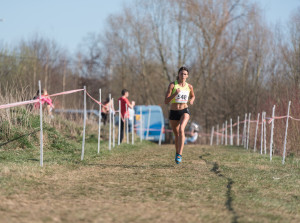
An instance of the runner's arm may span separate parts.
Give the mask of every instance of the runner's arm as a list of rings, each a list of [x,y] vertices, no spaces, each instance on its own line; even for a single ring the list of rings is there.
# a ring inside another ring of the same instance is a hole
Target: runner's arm
[[[190,104],[193,105],[195,99],[195,95],[193,90],[193,86],[189,84],[190,92]]]
[[[180,89],[177,89],[175,93],[172,95],[171,96],[172,92],[172,91],[174,87],[175,86],[173,82],[169,84],[169,86],[165,96],[165,104],[169,104],[172,99],[176,97],[176,96],[180,91]]]

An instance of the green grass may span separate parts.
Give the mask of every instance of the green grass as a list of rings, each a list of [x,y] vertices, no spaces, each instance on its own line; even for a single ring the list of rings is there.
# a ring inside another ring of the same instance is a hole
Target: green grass
[[[22,128],[11,129],[9,138],[18,138],[11,143],[0,147],[0,222],[167,222],[300,222],[300,179],[299,158],[295,156],[287,156],[286,165],[281,165],[281,157],[274,156],[272,163],[267,156],[245,150],[240,147],[211,146],[193,145],[185,146],[182,164],[176,165],[174,161],[174,145],[159,146],[153,143],[136,141],[134,145],[123,143],[109,151],[107,140],[107,126],[103,128],[104,138],[101,142],[100,154],[97,154],[97,128],[90,123],[87,129],[84,161],[80,161],[81,153],[81,128],[80,124],[57,118],[54,123],[44,122],[44,168],[39,167],[39,131],[29,135],[25,134],[39,126],[36,116],[31,116],[32,122],[25,128],[25,121]]]
[[[267,157],[235,147],[214,147],[195,145],[186,147],[183,156],[183,163],[179,165],[174,164],[174,149],[172,145],[159,146],[148,142],[138,143],[131,145],[124,144],[109,151],[105,142],[99,156],[97,153],[97,142],[92,135],[86,142],[86,152],[84,162],[80,161],[80,148],[73,153],[67,150],[45,150],[44,168],[39,168],[38,161],[26,160],[25,154],[19,154],[18,163],[13,153],[0,163],[0,197],[3,202],[0,206],[0,214],[4,216],[4,222],[21,219],[26,222],[34,221],[41,222],[46,218],[50,221],[71,222],[83,220],[89,222],[97,221],[102,222],[210,222],[298,222],[300,218],[299,206],[299,173],[298,160],[288,158],[286,165],[282,165],[280,157],[275,157],[271,163]],[[36,217],[32,220],[30,214],[23,213],[21,208],[24,203],[29,204],[30,211],[34,213]],[[59,203],[61,209],[54,206],[48,206],[48,203]],[[15,208],[10,208],[7,204],[11,204]],[[47,206],[47,212],[42,208]],[[52,216],[57,216],[56,221]],[[81,146],[78,142],[74,144]]]

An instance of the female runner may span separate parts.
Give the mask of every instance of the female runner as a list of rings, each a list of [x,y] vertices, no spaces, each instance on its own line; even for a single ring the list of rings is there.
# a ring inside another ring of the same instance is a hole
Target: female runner
[[[189,70],[185,67],[181,67],[178,72],[177,80],[175,82],[171,82],[166,93],[165,100],[165,104],[169,104],[171,101],[170,113],[169,118],[171,126],[175,136],[175,146],[176,150],[175,161],[179,165],[182,160],[182,155],[184,144],[185,139],[185,135],[184,131],[190,117],[190,113],[188,109],[188,102],[193,105],[195,97],[192,85],[188,84],[185,80],[188,78]]]

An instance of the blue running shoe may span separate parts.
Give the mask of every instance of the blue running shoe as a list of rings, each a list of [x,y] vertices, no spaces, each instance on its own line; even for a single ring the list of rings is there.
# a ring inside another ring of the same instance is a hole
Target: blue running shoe
[[[182,162],[182,155],[176,153],[175,160],[176,163],[179,164]]]

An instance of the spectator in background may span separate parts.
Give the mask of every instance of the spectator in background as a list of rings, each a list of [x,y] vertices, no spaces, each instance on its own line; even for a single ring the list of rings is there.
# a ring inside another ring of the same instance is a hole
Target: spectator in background
[[[101,118],[105,126],[106,124],[106,123],[108,119],[109,112],[109,108],[112,104],[112,102],[109,98],[108,96],[103,104],[102,103],[101,110]],[[113,111],[113,108],[112,109]]]
[[[128,127],[129,128],[128,131],[134,133],[134,126],[132,125],[133,123],[134,117],[134,113],[135,115],[134,109],[133,109],[129,107],[128,109],[129,115],[128,122],[129,120]]]
[[[196,142],[197,138],[198,140],[199,125],[193,122],[191,124],[189,133],[190,137],[188,137],[185,139],[185,143],[184,144],[192,143]]]
[[[126,103],[129,109],[130,107],[132,110],[135,105],[135,103],[133,100],[131,104],[128,99],[129,95],[129,93],[127,89],[123,89],[121,93],[123,95],[118,99],[121,103],[121,123],[120,142],[122,142],[124,135],[124,129],[125,119],[128,118],[129,118],[129,112],[126,113]]]
[[[41,102],[43,106],[46,102],[46,107],[48,115],[52,118],[55,116],[52,115],[52,111],[54,107],[54,106],[51,99],[48,94],[48,92],[45,89],[41,90]],[[38,99],[40,98],[40,94],[39,89],[33,99]],[[38,102],[36,103],[35,103],[34,107],[35,109],[39,109],[40,103]]]

